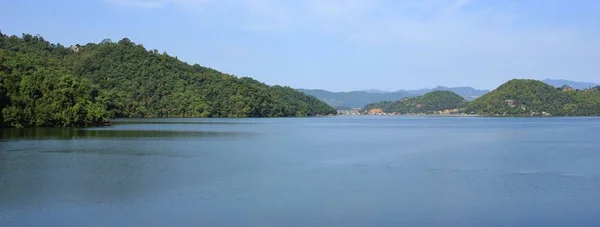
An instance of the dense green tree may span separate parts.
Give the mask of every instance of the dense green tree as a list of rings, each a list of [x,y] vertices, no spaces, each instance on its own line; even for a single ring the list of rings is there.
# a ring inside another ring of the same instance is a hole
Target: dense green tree
[[[562,111],[563,115],[570,116],[600,116],[600,91],[598,87],[594,87],[587,90],[579,91],[569,91],[565,93],[570,96],[573,101],[563,107]]]
[[[42,55],[16,53],[0,50],[0,90],[2,125],[15,127],[38,126],[47,126],[94,125],[108,118],[109,113],[97,99],[100,91],[86,80],[77,78],[68,73],[63,65]],[[34,37],[32,42],[37,42]]]
[[[559,88],[555,88],[540,81],[534,80],[529,80],[515,79],[505,83],[493,91],[471,102],[466,111],[482,115],[501,116],[533,116],[542,115],[543,112],[557,116],[583,116],[600,115],[600,92],[593,88],[581,91],[570,90],[565,87]]]
[[[16,127],[41,126],[82,126],[96,124],[110,117],[264,117],[309,116],[329,114],[335,114],[335,109],[312,97],[286,87],[275,86],[271,87],[250,78],[240,78],[195,64],[190,65],[166,54],[161,54],[156,50],[148,50],[126,38],[115,43],[108,38],[98,44],[90,43],[82,46],[78,45],[67,48],[59,44],[51,44],[40,36],[25,34],[21,37],[0,35],[0,97],[1,125]]]

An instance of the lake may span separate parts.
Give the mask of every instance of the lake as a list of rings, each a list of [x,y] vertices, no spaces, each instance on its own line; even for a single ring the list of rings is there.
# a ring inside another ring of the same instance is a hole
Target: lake
[[[600,226],[600,118],[499,118],[457,117],[339,116],[316,118],[239,119],[132,119],[115,121],[112,127],[76,129],[1,129],[0,137],[0,226],[58,226],[62,227],[103,226],[422,226]]]

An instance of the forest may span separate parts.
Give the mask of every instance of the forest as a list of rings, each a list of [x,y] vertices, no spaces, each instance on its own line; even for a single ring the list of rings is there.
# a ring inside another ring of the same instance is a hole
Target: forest
[[[537,116],[542,115],[565,116],[600,116],[600,92],[597,87],[583,90],[578,90],[565,86],[557,88],[540,81],[524,79],[513,79],[503,84],[491,92],[471,102],[466,109],[467,112],[488,116]]]
[[[335,109],[313,97],[284,86],[270,86],[248,77],[238,77],[196,64],[190,65],[164,53],[160,53],[156,50],[148,50],[126,38],[116,42],[107,39],[99,43],[91,43],[67,47],[60,44],[52,44],[39,35],[24,34],[20,37],[0,33],[0,126],[5,127],[46,127],[91,126],[112,118],[149,117],[274,117],[311,116],[335,114]]]

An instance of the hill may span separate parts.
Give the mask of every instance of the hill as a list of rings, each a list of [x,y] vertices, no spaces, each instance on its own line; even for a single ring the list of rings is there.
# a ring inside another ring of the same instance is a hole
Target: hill
[[[579,89],[581,90],[591,88],[597,86],[598,86],[598,84],[587,82],[579,82],[567,80],[559,79],[544,79],[543,82],[550,85],[558,88],[559,87],[567,86],[571,87],[575,89]]]
[[[564,115],[563,110],[565,106],[573,101],[573,97],[569,95],[561,90],[540,81],[535,80],[513,79],[503,84],[491,92],[471,102],[467,109],[468,112],[484,115],[498,115],[521,116],[542,115],[544,112],[553,115]]]
[[[354,108],[360,108],[368,104],[377,102],[388,101],[393,101],[408,97],[416,96],[420,96],[433,91],[451,91],[461,96],[467,100],[472,100],[490,91],[484,90],[480,90],[469,87],[449,87],[437,86],[439,87],[414,90],[401,90],[394,92],[387,92],[373,89],[361,91],[341,92],[332,92],[324,90],[297,89],[300,91],[316,97],[334,107],[343,106]]]
[[[142,45],[138,45],[125,38],[117,42],[105,40],[97,44],[76,45],[68,48],[59,44],[52,44],[41,37],[25,34],[21,37],[0,34],[0,118],[0,125],[12,127],[45,126],[78,126],[93,125],[112,117],[266,117],[309,116],[336,113],[335,109],[313,97],[287,87],[266,85],[253,79],[245,77],[240,78],[195,64],[190,65],[164,53],[145,49]]]
[[[386,101],[367,105],[363,108],[366,110],[377,108],[382,108],[383,112],[390,113],[395,112],[403,114],[416,113],[422,113],[431,114],[437,111],[449,110],[458,111],[452,109],[459,109],[463,108],[467,105],[467,101],[462,97],[450,91],[432,91],[421,96],[406,98],[396,101]]]

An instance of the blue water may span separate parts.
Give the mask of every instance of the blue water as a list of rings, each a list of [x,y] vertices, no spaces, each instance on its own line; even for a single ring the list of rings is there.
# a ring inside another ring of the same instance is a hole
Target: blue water
[[[124,120],[116,122],[113,127],[80,129],[2,129],[0,137],[0,227],[17,226],[217,226],[600,226],[600,118],[515,118],[401,117],[340,117],[317,118],[245,119],[182,119]]]

